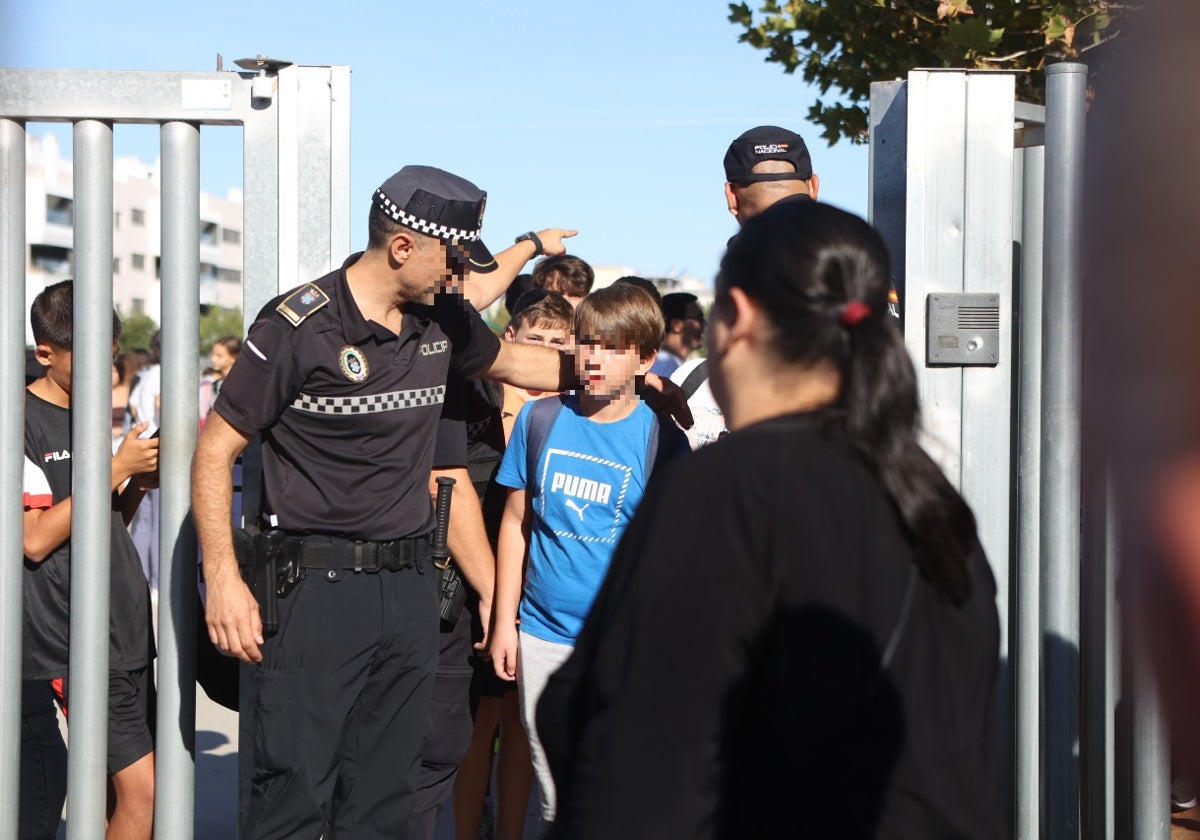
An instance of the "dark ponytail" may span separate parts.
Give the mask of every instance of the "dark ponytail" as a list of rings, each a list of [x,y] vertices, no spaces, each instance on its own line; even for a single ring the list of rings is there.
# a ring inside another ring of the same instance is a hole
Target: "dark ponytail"
[[[807,366],[830,360],[843,377],[839,403],[849,442],[872,468],[897,510],[916,549],[916,561],[923,575],[951,603],[962,604],[972,592],[968,561],[977,544],[975,521],[970,508],[917,441],[919,413],[915,372],[898,329],[887,310],[890,271],[887,250],[877,233],[863,219],[825,204],[795,199],[782,201],[747,222],[728,247],[717,281],[718,302],[736,285],[761,304],[775,330],[773,350],[783,363]]]

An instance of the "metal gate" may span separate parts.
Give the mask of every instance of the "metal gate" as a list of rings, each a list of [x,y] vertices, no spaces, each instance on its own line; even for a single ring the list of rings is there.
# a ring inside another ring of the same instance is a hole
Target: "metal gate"
[[[997,582],[1002,632],[1001,730],[1009,742],[1011,813],[1015,838],[1169,838],[1167,743],[1146,656],[1132,656],[1122,682],[1117,629],[1119,619],[1114,592],[1117,562],[1110,495],[1103,475],[1084,477],[1082,421],[1081,227],[1087,67],[1065,62],[1046,68],[1046,107],[1015,102],[1013,76],[1004,72],[918,70],[903,81],[872,84],[870,216],[888,243],[904,308],[905,342],[915,362],[929,448],[973,508]],[[1133,721],[1126,732],[1117,727],[1117,702],[1123,685]],[[1127,784],[1118,783],[1118,766],[1126,770]],[[1128,813],[1128,822],[1118,825],[1117,811]]]
[[[243,311],[247,326],[263,303],[279,291],[330,271],[349,250],[349,67],[296,66],[260,58],[247,72],[157,72],[0,69],[0,378],[0,398],[8,408],[0,428],[0,486],[22,487],[23,441],[23,352],[28,303],[25,299],[25,125],[28,121],[73,123],[75,300],[72,408],[73,488],[70,657],[72,707],[68,778],[68,838],[103,838],[105,829],[109,582],[110,385],[113,213],[113,124],[159,124],[162,137],[162,387],[160,571],[155,837],[176,839],[192,837],[194,799],[196,542],[189,514],[189,472],[197,434],[199,314],[199,166],[201,125],[242,126],[244,133],[244,224]],[[15,493],[0,508],[0,837],[18,835],[22,602],[22,507]]]

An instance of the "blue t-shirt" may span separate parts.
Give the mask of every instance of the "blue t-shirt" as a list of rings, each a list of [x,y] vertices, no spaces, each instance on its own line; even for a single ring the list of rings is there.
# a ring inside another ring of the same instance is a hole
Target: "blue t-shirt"
[[[564,403],[545,441],[533,478],[528,476],[527,444],[530,412],[536,402],[527,403],[519,413],[496,480],[501,486],[526,490],[532,507],[529,542],[529,559],[519,615],[522,631],[552,643],[573,644],[603,580],[617,544],[645,491],[647,446],[653,429],[654,413],[641,401],[629,416],[611,423],[595,422],[581,415],[577,396],[563,397]]]

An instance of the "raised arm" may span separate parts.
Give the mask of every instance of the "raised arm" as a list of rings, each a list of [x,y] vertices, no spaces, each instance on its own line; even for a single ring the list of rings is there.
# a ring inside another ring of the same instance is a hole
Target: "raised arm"
[[[23,553],[31,562],[40,563],[56,548],[71,537],[72,497],[68,497],[50,507],[26,510],[23,515]],[[141,423],[127,433],[112,460],[111,473],[111,487],[114,491],[132,476],[142,473],[151,473],[157,470],[159,445],[158,438],[142,440],[137,437],[148,428],[149,423]],[[136,506],[135,502],[125,520],[127,525]]]
[[[566,353],[541,346],[502,341],[497,356],[489,368],[482,372],[481,376],[531,390],[552,391],[570,390],[578,386],[578,382],[571,356]]]
[[[499,267],[486,274],[471,273],[465,286],[465,297],[480,312],[501,297],[528,261],[540,255],[554,256],[566,254],[566,247],[562,240],[577,235],[578,231],[554,228],[535,232],[541,244],[540,252],[532,239],[525,239],[494,256]]]
[[[482,372],[482,376],[528,389],[548,391],[563,391],[578,388],[578,382],[571,357],[567,353],[544,347],[504,341],[500,343],[500,350],[491,366]],[[661,417],[674,419],[683,428],[690,428],[693,422],[686,395],[681,386],[648,372],[640,390],[641,396]]]

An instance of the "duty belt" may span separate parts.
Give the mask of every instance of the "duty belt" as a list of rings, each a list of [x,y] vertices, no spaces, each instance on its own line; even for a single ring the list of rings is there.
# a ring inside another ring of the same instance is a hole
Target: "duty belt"
[[[427,535],[387,541],[360,541],[328,536],[308,535],[304,536],[287,536],[284,540],[284,557],[287,562],[296,564],[299,568],[349,570],[359,572],[396,571],[413,566],[416,562],[428,556],[429,550],[429,539]]]

